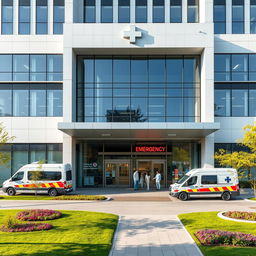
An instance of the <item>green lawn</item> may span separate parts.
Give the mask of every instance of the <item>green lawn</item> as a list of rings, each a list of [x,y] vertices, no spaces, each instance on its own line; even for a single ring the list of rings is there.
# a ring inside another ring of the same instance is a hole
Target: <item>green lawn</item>
[[[36,195],[38,196],[32,195],[17,195],[13,196],[0,196],[0,200],[104,200],[107,198],[103,196],[87,195],[62,195],[54,197],[51,197],[47,195]]]
[[[205,256],[256,256],[256,248],[227,247],[221,246],[202,246],[194,234],[197,230],[204,229],[210,229],[230,231],[241,232],[248,233],[256,235],[256,224],[248,223],[243,223],[225,220],[221,219],[217,216],[217,212],[198,212],[196,213],[182,214],[178,216],[186,228],[199,246],[201,250]]]
[[[44,231],[13,233],[0,232],[0,256],[21,256],[44,256],[48,255],[61,256],[107,256],[111,248],[113,235],[117,224],[118,216],[110,214],[90,212],[80,211],[62,211],[63,215],[62,218],[50,221],[46,221],[54,226],[54,229],[48,231]],[[3,217],[7,215],[15,215],[19,210],[0,210],[0,226],[2,223]]]
[[[255,200],[256,202],[256,198],[248,198],[251,200]]]

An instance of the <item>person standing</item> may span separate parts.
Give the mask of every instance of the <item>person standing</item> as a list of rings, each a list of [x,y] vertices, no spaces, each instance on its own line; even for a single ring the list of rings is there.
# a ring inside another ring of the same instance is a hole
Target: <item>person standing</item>
[[[137,169],[133,174],[134,186],[134,190],[138,190],[139,182],[139,173]]]
[[[140,182],[139,180],[140,186],[143,190],[144,184],[144,178],[145,174],[143,173],[141,173],[140,178]]]
[[[154,178],[156,182],[156,189],[159,190],[160,190],[161,186],[160,181],[161,183],[161,175],[159,171],[158,172],[157,170],[156,175]]]
[[[150,185],[150,175],[148,170],[145,176],[146,186],[148,191],[149,191]]]

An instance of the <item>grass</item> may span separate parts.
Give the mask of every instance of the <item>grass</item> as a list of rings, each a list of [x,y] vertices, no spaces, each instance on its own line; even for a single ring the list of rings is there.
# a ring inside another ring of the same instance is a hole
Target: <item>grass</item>
[[[44,231],[13,233],[0,232],[0,256],[43,256],[47,255],[62,256],[107,256],[111,248],[112,238],[117,224],[118,216],[110,214],[79,211],[62,211],[63,217],[59,219],[45,221],[55,227],[52,230]],[[0,225],[2,225],[4,217],[8,215],[15,215],[19,210],[0,210]]]
[[[108,199],[104,196],[86,195],[62,195],[54,197],[51,197],[47,195],[36,195],[38,196],[32,195],[18,195],[14,196],[0,196],[0,200],[104,200]]]
[[[217,215],[218,212],[199,212],[195,213],[183,214],[178,215],[178,216],[184,225],[195,241],[198,245],[205,256],[225,256],[229,255],[236,256],[256,256],[256,248],[250,248],[219,246],[204,246],[200,244],[199,240],[195,237],[194,233],[198,230],[203,229],[209,229],[229,231],[240,232],[256,235],[256,224],[250,223],[244,223],[231,221],[220,219]]]
[[[253,198],[249,198],[249,200],[255,200],[256,202],[256,198],[255,197]]]

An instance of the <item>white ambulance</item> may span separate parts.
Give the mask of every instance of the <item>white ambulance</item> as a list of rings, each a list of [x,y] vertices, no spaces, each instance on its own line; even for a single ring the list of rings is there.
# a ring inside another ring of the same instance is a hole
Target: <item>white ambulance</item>
[[[50,196],[56,196],[59,194],[64,194],[72,191],[72,170],[70,164],[44,164],[40,165],[37,163],[32,163],[34,164],[29,164],[22,167],[9,179],[3,183],[3,192],[7,193],[10,197],[18,193],[35,193],[35,192],[48,194]],[[38,171],[38,178],[33,177],[33,172]]]
[[[174,184],[170,185],[170,195],[178,198],[183,201],[187,200],[191,197],[220,197],[224,200],[230,200],[234,196],[239,195],[239,184],[237,170],[230,168],[205,168],[201,169],[193,169],[184,176]]]

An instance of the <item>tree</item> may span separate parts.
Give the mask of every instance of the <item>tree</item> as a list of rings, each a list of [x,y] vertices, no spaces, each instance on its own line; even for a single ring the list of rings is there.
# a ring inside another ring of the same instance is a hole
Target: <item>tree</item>
[[[0,150],[1,150],[3,146],[12,142],[15,138],[14,136],[9,136],[9,134],[6,130],[6,127],[2,124],[4,123],[0,123]],[[0,151],[0,165],[7,165],[10,161],[11,158],[10,153],[2,151]]]
[[[240,179],[243,178],[247,177],[250,182],[250,183],[256,197],[256,175],[251,172],[252,168],[256,168],[256,122],[253,122],[255,123],[251,125],[247,125],[242,129],[246,132],[245,133],[243,138],[237,141],[240,145],[248,148],[250,152],[239,151],[238,153],[237,151],[229,153],[225,150],[223,149],[219,149],[219,151],[215,153],[214,157],[218,163],[222,166],[229,166],[234,168],[238,170]],[[245,171],[247,171],[247,175],[246,176]]]
[[[40,188],[41,188],[42,184],[40,181],[42,180],[42,172],[44,161],[43,162],[42,160],[38,162],[38,166],[35,170],[31,171],[31,174],[29,178],[31,180],[32,184],[32,186],[30,188],[33,190],[35,190],[35,196],[37,196],[37,193]]]

